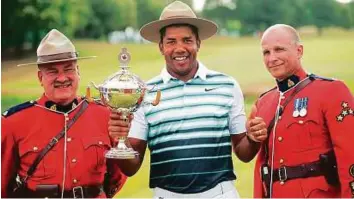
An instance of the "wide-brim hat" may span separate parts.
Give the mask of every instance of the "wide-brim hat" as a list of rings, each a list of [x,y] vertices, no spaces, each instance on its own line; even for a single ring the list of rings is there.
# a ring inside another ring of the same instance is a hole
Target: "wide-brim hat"
[[[204,19],[200,18],[197,18],[195,14],[192,10],[188,5],[184,3],[179,1],[175,1],[164,8],[159,19],[160,20],[153,21],[145,25],[140,29],[140,33],[143,38],[147,40],[152,42],[159,43],[160,39],[160,30],[164,27],[174,24],[189,24],[195,26],[198,30],[198,35],[200,40],[203,40],[209,38],[215,34],[216,34],[218,28],[217,24],[209,20]]]
[[[93,56],[79,57],[74,45],[73,44],[64,34],[59,31],[55,29],[52,29],[42,40],[39,45],[37,49],[37,62],[27,63],[23,64],[19,64],[18,66],[33,65],[37,65],[41,64],[61,62],[68,61],[84,59],[94,58],[97,56]]]

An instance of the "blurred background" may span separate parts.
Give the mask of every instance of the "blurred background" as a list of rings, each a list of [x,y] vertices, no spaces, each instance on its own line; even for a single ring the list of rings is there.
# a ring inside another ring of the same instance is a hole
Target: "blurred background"
[[[100,83],[119,69],[117,56],[122,47],[127,47],[132,56],[131,71],[145,80],[152,78],[160,72],[165,63],[156,44],[150,43],[142,39],[138,32],[141,26],[148,22],[158,19],[162,9],[173,0],[7,0],[1,2],[1,112],[16,104],[35,99],[41,95],[43,91],[37,79],[37,66],[16,67],[17,64],[36,61],[36,49],[41,39],[50,29],[55,28],[67,35],[73,42],[81,56],[97,55],[97,59],[79,61],[81,79],[80,94],[84,95],[86,86],[92,81]],[[215,21],[219,26],[219,33],[209,40],[203,41],[197,58],[211,69],[223,72],[234,77],[240,84],[245,96],[246,112],[260,94],[274,86],[274,81],[263,66],[259,42],[262,32],[268,27],[277,23],[283,23],[291,25],[298,29],[304,45],[304,53],[303,64],[307,71],[322,76],[331,77],[343,80],[353,93],[354,89],[354,2],[349,0],[192,0],[182,0],[193,8],[198,16]],[[116,197],[130,198],[151,197],[153,192],[148,188],[149,166],[149,153],[147,153],[142,167],[137,174],[129,179],[127,183]],[[241,197],[252,197],[253,183],[253,163],[245,164],[234,158],[235,171],[238,177],[235,184],[240,193]]]

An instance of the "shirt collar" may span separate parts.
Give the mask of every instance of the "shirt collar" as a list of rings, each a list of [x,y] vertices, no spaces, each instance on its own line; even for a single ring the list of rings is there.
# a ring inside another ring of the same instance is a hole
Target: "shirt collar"
[[[75,98],[72,102],[67,105],[63,106],[63,105],[56,104],[56,103],[48,99],[48,98],[44,93],[41,98],[37,100],[38,104],[54,111],[57,111],[61,112],[66,113],[77,107],[80,101],[81,101],[80,98]]]
[[[209,70],[200,62],[198,60],[198,69],[194,77],[193,77],[194,79],[198,77],[203,80],[206,80],[206,76]],[[160,74],[160,75],[162,79],[165,84],[169,82],[172,79],[176,80],[177,78],[174,77],[170,74],[168,72],[165,65],[165,67],[162,70]]]
[[[301,81],[308,76],[304,70],[301,70],[295,74],[292,75],[283,80],[279,81],[280,80],[276,80],[277,85],[280,92],[287,92],[285,91],[289,90],[294,87]]]

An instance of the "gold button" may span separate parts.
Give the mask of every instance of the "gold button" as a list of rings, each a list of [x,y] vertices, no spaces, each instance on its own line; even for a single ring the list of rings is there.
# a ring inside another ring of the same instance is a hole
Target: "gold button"
[[[77,179],[73,179],[73,183],[77,183],[79,181]]]
[[[33,149],[33,151],[37,151],[38,149],[38,147],[34,146]]]
[[[286,183],[284,181],[280,181],[280,185],[284,185]]]
[[[300,119],[298,123],[300,124],[302,124],[305,123],[301,120]]]
[[[284,163],[284,159],[280,159],[280,161],[279,161],[281,164]]]
[[[279,116],[278,119],[280,120],[282,117],[283,116]]]
[[[278,137],[278,141],[280,142],[284,139],[282,137]]]
[[[75,163],[78,161],[74,158],[73,160],[72,158],[72,162]]]
[[[70,138],[67,138],[67,142],[71,142],[72,138],[68,137]]]
[[[101,141],[99,141],[98,144],[101,145],[104,143]]]

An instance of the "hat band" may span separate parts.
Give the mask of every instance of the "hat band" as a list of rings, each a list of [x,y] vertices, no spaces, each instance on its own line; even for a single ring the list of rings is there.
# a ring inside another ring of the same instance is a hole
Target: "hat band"
[[[179,18],[196,18],[196,16],[192,16],[180,15],[174,15],[172,16],[166,17],[162,19],[159,20],[163,20],[170,19]]]
[[[61,53],[52,55],[48,55],[38,56],[37,61],[37,63],[40,63],[52,61],[69,59],[76,58],[78,57],[78,53],[76,52],[69,52],[65,53]]]

